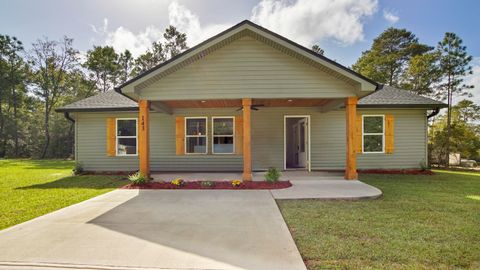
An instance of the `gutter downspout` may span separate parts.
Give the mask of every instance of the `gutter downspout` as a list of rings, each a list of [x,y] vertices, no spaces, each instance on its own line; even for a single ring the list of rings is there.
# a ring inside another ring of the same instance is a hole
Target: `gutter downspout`
[[[440,108],[435,108],[431,113],[427,115],[427,120],[437,115],[438,115],[439,111],[440,113]]]
[[[75,120],[70,116],[69,112],[65,111],[67,112],[64,112],[64,114],[65,118],[72,122],[73,123],[75,123]]]
[[[427,167],[430,166],[428,158],[428,147],[429,143],[428,130],[428,123],[429,119],[439,114],[440,110],[440,108],[436,107],[431,113],[427,115],[425,133],[426,146],[425,163]]]

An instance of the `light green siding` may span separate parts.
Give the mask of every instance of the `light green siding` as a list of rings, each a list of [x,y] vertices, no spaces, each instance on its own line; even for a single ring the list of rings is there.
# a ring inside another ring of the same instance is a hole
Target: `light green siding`
[[[345,162],[345,112],[341,110],[324,113],[319,113],[317,108],[262,108],[257,111],[252,111],[252,154],[254,170],[263,170],[269,167],[275,167],[283,169],[284,151],[284,115],[311,115],[311,155],[312,169],[343,169]],[[226,109],[200,109],[176,110],[174,115],[155,113],[151,114],[150,152],[151,170],[156,171],[242,171],[242,156],[236,155],[195,155],[175,156],[175,119],[176,115],[185,116],[208,116],[209,132],[211,132],[211,116],[234,116],[240,113],[234,108]],[[396,168],[418,168],[420,163],[426,159],[426,119],[424,110],[358,110],[363,114],[393,114],[395,118],[395,154],[358,154],[358,169],[379,168],[391,169]],[[77,146],[76,159],[81,162],[86,170],[105,171],[125,171],[138,169],[138,157],[106,157],[106,117],[136,117],[136,113],[76,113]],[[208,142],[211,150],[211,137]]]
[[[295,58],[277,50],[249,36],[245,36],[191,64],[162,78],[148,87],[141,89],[139,94],[143,98],[151,100],[202,99],[233,99],[246,97],[257,98],[282,98],[289,97],[308,98],[313,97],[320,98],[324,97],[331,98],[345,97],[354,95],[354,87],[349,84]]]
[[[92,171],[129,171],[138,170],[138,156],[125,156],[111,157],[107,156],[106,147],[106,140],[107,136],[106,121],[108,117],[123,117],[128,118],[133,117],[137,117],[138,114],[134,113],[76,113],[75,116],[77,128],[77,136],[76,147],[77,151],[76,155],[77,161],[81,162],[85,170]]]

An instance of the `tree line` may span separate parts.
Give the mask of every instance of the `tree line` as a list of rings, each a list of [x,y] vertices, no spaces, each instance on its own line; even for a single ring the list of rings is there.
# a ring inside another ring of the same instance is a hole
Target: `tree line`
[[[65,158],[72,156],[74,137],[74,125],[65,119],[63,115],[54,112],[55,109],[64,105],[99,93],[111,90],[116,86],[141,73],[171,58],[187,48],[186,35],[172,26],[165,28],[162,41],[153,42],[150,48],[143,54],[136,58],[127,50],[118,53],[112,46],[95,46],[83,56],[73,45],[73,39],[65,37],[59,40],[51,40],[47,38],[39,39],[31,45],[31,49],[25,50],[23,43],[16,38],[6,35],[0,35],[0,158],[10,157]]]
[[[420,95],[431,97],[444,101],[448,104],[447,113],[438,117],[430,123],[429,136],[429,151],[431,161],[448,166],[449,153],[456,152],[461,152],[463,158],[480,160],[480,132],[478,123],[480,111],[478,105],[468,99],[473,96],[469,90],[474,87],[465,83],[466,76],[473,73],[471,63],[472,57],[467,53],[467,49],[460,37],[454,33],[447,32],[442,39],[434,46],[420,43],[417,37],[411,32],[405,29],[388,28],[375,39],[370,49],[363,52],[361,56],[351,68],[367,77],[384,84],[413,91]],[[454,106],[452,97],[462,97],[466,98]]]
[[[180,32],[172,25],[165,29],[162,40],[154,42],[146,52],[135,59],[128,50],[119,53],[111,46],[95,46],[83,56],[74,48],[72,38],[65,37],[59,40],[39,39],[31,45],[31,49],[25,50],[23,44],[16,38],[0,34],[0,157],[37,157],[41,158],[68,157],[72,156],[74,126],[62,116],[54,112],[55,108],[109,90],[135,76],[165,61],[187,49],[186,35]],[[431,155],[433,159],[445,164],[450,152],[461,152],[464,157],[480,160],[480,129],[478,125],[479,106],[466,98],[453,107],[453,97],[462,96],[467,98],[471,97],[470,89],[474,86],[464,84],[465,76],[472,74],[471,59],[461,38],[453,33],[446,33],[443,39],[434,46],[420,43],[417,37],[407,29],[388,28],[375,39],[370,49],[363,52],[352,69],[380,83],[413,91],[422,95],[444,100],[448,103],[447,114],[438,116],[430,124],[429,134]],[[324,50],[315,44],[312,48],[316,53],[324,55]]]

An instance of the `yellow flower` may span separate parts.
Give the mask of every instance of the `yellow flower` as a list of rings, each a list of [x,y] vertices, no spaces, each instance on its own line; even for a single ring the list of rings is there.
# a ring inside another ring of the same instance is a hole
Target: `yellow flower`
[[[241,185],[242,183],[242,181],[240,180],[232,180],[231,183],[233,187],[237,187]]]
[[[173,180],[172,179],[171,184],[178,186],[180,186],[184,183],[183,179],[179,178]]]

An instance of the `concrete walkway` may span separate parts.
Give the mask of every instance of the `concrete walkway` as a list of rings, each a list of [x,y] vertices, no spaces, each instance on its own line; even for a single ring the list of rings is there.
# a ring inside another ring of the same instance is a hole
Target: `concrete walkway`
[[[285,189],[270,190],[272,195],[275,199],[321,199],[330,200],[339,199],[348,200],[371,199],[378,198],[382,196],[381,190],[357,180],[338,180],[291,180],[292,187]]]
[[[306,269],[301,257],[278,208],[269,191],[187,190],[116,190],[92,199],[57,211],[0,232],[0,269],[143,269]]]

